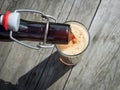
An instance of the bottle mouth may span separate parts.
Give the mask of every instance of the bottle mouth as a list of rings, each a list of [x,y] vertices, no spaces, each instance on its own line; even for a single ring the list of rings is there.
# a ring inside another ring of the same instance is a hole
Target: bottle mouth
[[[90,38],[89,32],[88,31],[84,25],[79,22],[75,21],[67,21],[69,22],[65,22],[65,24],[69,24],[71,28],[72,33],[74,34],[74,38],[72,40],[74,41],[75,38],[79,39],[76,41],[75,39],[75,43],[71,41],[70,40],[69,44],[65,45],[61,45],[57,44],[56,47],[59,53],[64,56],[76,56],[84,52],[87,48],[89,44]],[[82,37],[78,35],[81,33],[81,36],[83,34],[83,39],[84,37],[83,42],[81,38],[82,38]]]

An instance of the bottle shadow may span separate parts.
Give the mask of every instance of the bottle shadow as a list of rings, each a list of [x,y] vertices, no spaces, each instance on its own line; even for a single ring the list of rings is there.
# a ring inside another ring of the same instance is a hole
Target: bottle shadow
[[[0,90],[45,90],[51,86],[53,84],[59,79],[67,72],[74,67],[70,66],[67,66],[60,62],[58,56],[59,55],[58,52],[56,52],[54,53],[44,60],[39,64],[32,69],[24,75],[20,77],[17,84],[15,85],[11,84],[13,83],[7,82],[5,81],[0,79]],[[63,79],[67,80],[67,76],[66,78]]]
[[[51,86],[53,84],[59,79],[67,72],[74,67],[70,66],[67,66],[60,62],[58,56],[59,55],[58,52],[56,52],[54,53],[50,56],[44,60],[39,64],[32,69],[24,75],[20,77],[17,84],[16,85],[17,89],[20,90],[45,90]],[[66,79],[67,81],[67,76]]]
[[[16,90],[17,89],[16,85],[13,85],[12,83],[5,81],[1,79],[0,80],[0,90]]]

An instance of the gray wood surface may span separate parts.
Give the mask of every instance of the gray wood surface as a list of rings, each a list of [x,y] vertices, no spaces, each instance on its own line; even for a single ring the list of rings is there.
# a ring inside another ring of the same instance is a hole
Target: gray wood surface
[[[2,68],[5,63],[6,59],[7,58],[11,48],[12,44],[11,42],[6,42],[8,43],[4,42],[0,42],[0,63],[1,61],[0,66],[0,72]],[[7,0],[1,0],[0,3],[0,13],[4,13],[8,10],[10,9],[10,5],[14,5],[12,4],[15,3],[10,0],[9,1]]]
[[[28,71],[33,68],[36,64],[43,60],[51,54],[52,48],[50,49],[42,49],[39,51],[34,50],[30,49],[27,48],[17,44],[18,43],[14,43],[11,48],[11,50],[9,54],[7,56],[5,64],[2,68],[1,70],[0,77],[1,77],[8,81],[12,81],[12,83],[16,83],[18,79]],[[17,2],[16,7],[15,6],[13,10],[18,9],[19,7],[17,8],[18,5],[20,5],[20,8],[26,8],[30,9],[28,8],[32,9],[34,8],[35,10],[36,5],[37,4],[38,4],[37,6],[39,5],[38,2],[38,1],[33,3],[34,0],[31,0],[31,2],[29,2],[27,0],[25,1],[24,1],[20,2],[22,1]],[[50,2],[43,0],[44,1],[41,1],[39,2],[42,8],[42,5],[47,6],[44,4],[49,4]],[[31,20],[31,15],[27,16],[22,17],[28,19],[30,18]],[[33,44],[33,42],[27,42],[25,43]],[[5,77],[4,75],[9,73],[9,77],[6,75]],[[39,8],[36,9],[37,11],[38,9],[39,11],[40,5]],[[19,71],[19,72],[16,71],[20,70]],[[24,64],[19,64],[22,63]],[[2,48],[4,48],[3,46]],[[6,51],[5,49],[4,51]],[[43,53],[44,53],[43,55],[42,53]],[[42,55],[41,57],[41,53]],[[38,60],[40,61],[37,61]]]
[[[95,17],[93,21],[92,25],[90,29],[91,41],[91,43],[89,47],[85,53],[83,55],[81,62],[75,67],[73,69],[66,85],[65,90],[80,90],[78,89],[85,90],[119,90],[120,88],[120,78],[119,80],[120,74],[120,62],[119,64],[120,59],[119,55],[120,55],[120,32],[120,22],[119,24],[120,16],[120,12],[118,12],[118,11],[120,7],[120,1],[118,0],[102,0],[102,1]]]
[[[69,12],[67,9],[67,13],[68,11],[69,13],[66,19],[68,21],[72,20],[74,21],[78,21],[82,23],[87,27],[85,28],[89,28],[90,25],[96,11],[99,4],[100,0],[90,0],[92,1],[84,0],[77,0],[73,2],[73,5],[71,5],[71,9]],[[58,80],[49,88],[47,89],[50,90],[58,90],[56,89],[62,90],[66,87],[65,86],[70,74],[71,74],[71,72],[72,66],[71,68],[68,72],[67,71],[65,75]],[[49,81],[48,83],[49,85],[51,79],[51,83],[54,79],[54,76],[52,80],[51,74],[52,75],[56,74],[56,69],[54,69],[52,74],[48,73],[43,75],[44,76],[51,76],[47,78],[50,80],[46,80],[46,84],[44,85],[47,85],[47,81]],[[69,1],[71,0],[67,0],[65,3],[64,8],[63,6],[63,10],[66,10],[64,9],[69,7],[68,6],[73,0]],[[64,16],[64,11],[62,11],[62,13],[60,17],[64,17],[65,15]],[[50,71],[46,69],[45,72],[49,72]],[[48,63],[48,67],[52,64],[51,62],[50,65]],[[60,73],[59,70],[58,73]],[[85,13],[83,12],[86,11]],[[45,87],[47,86],[42,86]],[[66,5],[67,3],[68,5]],[[80,56],[79,58],[81,58]],[[64,69],[63,70],[64,72]]]
[[[20,45],[14,42],[0,42],[0,80],[7,81],[15,85],[21,90],[47,90],[45,89],[52,90],[120,90],[120,65],[119,61],[120,55],[119,57],[120,51],[120,26],[119,22],[120,14],[119,10],[120,8],[120,1],[118,0],[62,0],[0,0],[0,13],[4,13],[8,10],[14,11],[16,9],[22,9],[22,8],[39,10],[43,12],[51,15],[57,18],[58,22],[62,23],[69,20],[78,21],[84,24],[90,32],[90,44],[88,48],[82,55],[79,59],[81,59],[79,63],[74,67],[70,67],[66,66],[59,61],[58,54],[56,48],[43,49],[43,48],[38,51],[27,48]],[[35,14],[29,15],[31,14],[23,14],[21,17],[30,20],[40,21],[39,16]],[[24,41],[27,43],[34,45],[38,42]],[[0,84],[1,86],[1,81]]]

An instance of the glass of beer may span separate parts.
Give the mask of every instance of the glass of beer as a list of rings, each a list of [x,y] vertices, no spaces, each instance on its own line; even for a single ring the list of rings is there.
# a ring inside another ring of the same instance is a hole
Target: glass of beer
[[[70,66],[76,65],[79,61],[80,63],[80,57],[81,53],[83,53],[87,48],[89,44],[90,38],[88,30],[86,29],[84,25],[78,22],[74,21],[68,21],[70,22],[66,22],[65,24],[69,24],[70,26],[71,33],[69,35],[70,37],[72,33],[74,36],[75,37],[71,39],[68,44],[57,44],[56,47],[59,53],[59,60],[64,64]]]

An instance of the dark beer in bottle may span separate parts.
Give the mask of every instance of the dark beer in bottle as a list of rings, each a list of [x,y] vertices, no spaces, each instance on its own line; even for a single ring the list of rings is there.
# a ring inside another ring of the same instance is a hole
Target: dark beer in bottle
[[[44,39],[45,31],[46,27],[46,23],[38,22],[28,21],[24,20],[20,20],[19,30],[17,32],[13,32],[13,37],[19,40],[26,40],[39,41],[43,41]],[[50,22],[49,24],[47,38],[46,43],[57,44],[67,44],[69,42],[70,38],[70,25],[67,24],[55,23]],[[10,32],[10,30],[6,31],[4,27],[1,24],[0,26],[0,41],[7,41],[11,40],[9,36]]]

